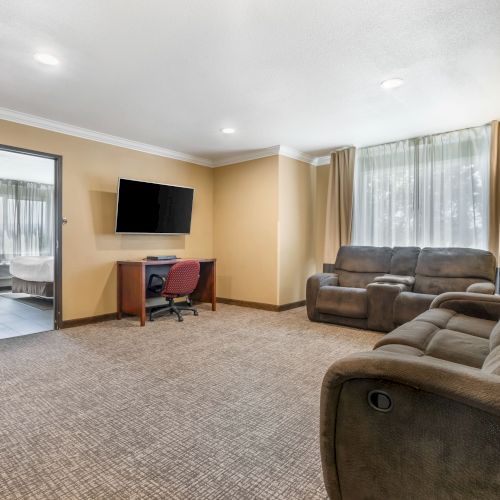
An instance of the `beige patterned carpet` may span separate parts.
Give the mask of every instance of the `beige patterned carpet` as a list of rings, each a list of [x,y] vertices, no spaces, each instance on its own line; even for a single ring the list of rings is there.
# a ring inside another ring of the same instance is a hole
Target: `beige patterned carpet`
[[[216,314],[201,306],[199,317],[187,316],[182,324],[167,316],[140,328],[133,318],[0,341],[0,499],[274,499],[324,499],[326,495],[322,481],[318,441],[319,392],[323,374],[333,361],[355,351],[369,350],[380,334],[308,322],[304,308],[279,313],[222,305]]]

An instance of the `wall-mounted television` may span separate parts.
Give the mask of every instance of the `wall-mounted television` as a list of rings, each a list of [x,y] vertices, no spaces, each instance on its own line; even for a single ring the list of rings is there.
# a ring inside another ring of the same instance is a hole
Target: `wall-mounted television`
[[[170,185],[120,178],[118,182],[117,208],[116,215],[116,233],[141,234],[190,234],[191,222],[194,188]]]

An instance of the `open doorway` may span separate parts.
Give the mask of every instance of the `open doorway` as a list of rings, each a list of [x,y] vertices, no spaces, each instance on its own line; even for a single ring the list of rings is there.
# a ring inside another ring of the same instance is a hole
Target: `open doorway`
[[[59,328],[61,320],[61,257],[60,252],[61,222],[61,160],[59,156],[42,153],[5,146],[0,146],[0,339],[21,336]]]

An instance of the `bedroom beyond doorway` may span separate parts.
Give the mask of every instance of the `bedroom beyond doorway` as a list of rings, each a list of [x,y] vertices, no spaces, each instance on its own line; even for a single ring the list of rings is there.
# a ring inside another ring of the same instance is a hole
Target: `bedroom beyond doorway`
[[[0,149],[0,339],[45,331],[54,329],[55,268],[54,264],[56,229],[56,159],[11,149]]]

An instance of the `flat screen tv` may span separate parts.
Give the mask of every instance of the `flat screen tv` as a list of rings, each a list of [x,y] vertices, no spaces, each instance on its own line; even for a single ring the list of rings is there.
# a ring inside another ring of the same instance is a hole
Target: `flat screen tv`
[[[116,232],[134,234],[190,234],[194,189],[192,188],[154,183],[120,178],[118,184],[116,223]]]

